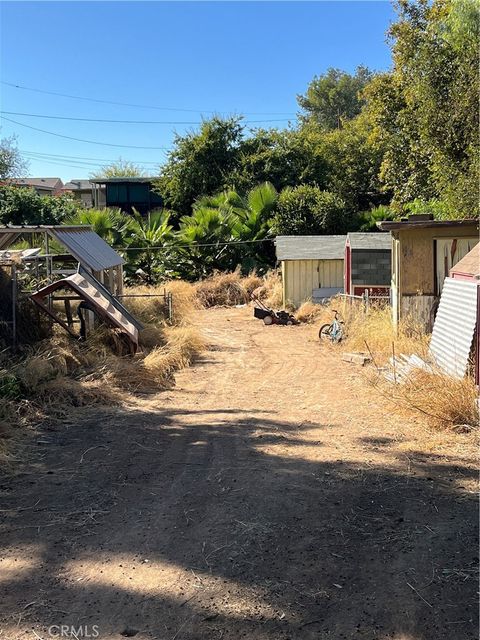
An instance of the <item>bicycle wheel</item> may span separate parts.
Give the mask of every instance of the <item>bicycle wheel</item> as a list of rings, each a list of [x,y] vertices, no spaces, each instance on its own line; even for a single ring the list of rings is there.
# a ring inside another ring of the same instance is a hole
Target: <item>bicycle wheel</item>
[[[322,340],[331,340],[331,336],[332,326],[331,324],[325,324],[320,327],[319,334],[319,339]]]

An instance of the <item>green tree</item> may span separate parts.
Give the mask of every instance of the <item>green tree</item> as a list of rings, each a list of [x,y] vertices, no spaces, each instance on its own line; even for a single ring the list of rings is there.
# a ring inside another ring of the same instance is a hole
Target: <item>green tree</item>
[[[119,160],[110,164],[103,166],[98,172],[90,174],[90,177],[97,179],[104,178],[127,177],[145,177],[147,174],[140,166],[130,161],[119,158]]]
[[[376,124],[376,135],[387,146],[380,175],[385,185],[393,190],[395,208],[404,207],[410,200],[439,198],[449,203],[451,215],[468,216],[478,211],[479,153],[479,122],[478,99],[479,92],[478,55],[478,41],[480,9],[475,0],[421,0],[415,1],[401,0],[397,3],[399,17],[390,30],[394,65],[392,72],[372,83],[365,91],[369,111]]]
[[[176,134],[174,141],[174,147],[161,171],[161,175],[156,184],[156,190],[163,198],[166,206],[183,215],[188,215],[195,200],[204,195],[210,195],[229,187],[230,177],[237,165],[240,141],[243,133],[241,118],[227,118],[214,117],[203,122],[199,130],[190,132],[183,136]]]
[[[320,143],[321,153],[327,167],[325,184],[326,189],[337,194],[344,202],[349,211],[353,213],[371,208],[380,204],[389,202],[391,195],[383,186],[380,181],[379,176],[384,151],[384,147],[379,141],[375,142],[373,135],[373,128],[366,114],[362,112],[360,115],[347,122],[343,128],[325,133]]]
[[[359,114],[364,103],[362,92],[374,75],[369,69],[360,65],[352,75],[335,68],[329,68],[326,73],[315,77],[309,85],[305,95],[297,95],[297,100],[304,113],[301,117],[307,121],[313,121],[326,130],[341,128],[345,122],[353,118]]]
[[[317,127],[305,126],[301,128],[281,130],[273,129],[268,130],[260,129],[254,131],[240,143],[237,169],[231,177],[231,183],[239,192],[244,192],[253,188],[260,183],[269,182],[279,191],[288,186],[294,186],[300,183],[315,183],[323,186],[326,175],[326,163],[320,152],[320,142],[322,133]]]
[[[310,185],[301,185],[293,188],[289,187],[282,191],[278,199],[277,209],[274,220],[273,227],[274,232],[279,235],[305,235],[338,234],[345,232],[347,225],[346,207],[344,201],[334,193],[320,190],[318,187]]]

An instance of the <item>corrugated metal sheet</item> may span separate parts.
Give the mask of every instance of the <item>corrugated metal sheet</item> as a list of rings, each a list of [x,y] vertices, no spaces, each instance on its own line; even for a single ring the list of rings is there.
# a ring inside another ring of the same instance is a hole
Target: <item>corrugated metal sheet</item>
[[[123,264],[124,262],[123,258],[118,254],[101,238],[95,232],[88,228],[84,229],[79,228],[75,229],[62,229],[62,227],[48,229],[49,234],[56,239],[77,259],[79,263],[94,271],[99,271]]]
[[[276,256],[279,261],[292,260],[330,260],[343,259],[345,249],[346,235],[328,235],[322,236],[318,235],[316,236],[277,236],[275,241],[276,249]]]
[[[391,245],[392,241],[390,233],[379,233],[375,232],[371,233],[363,232],[348,232],[348,238],[350,245],[353,250],[363,250],[361,249],[373,250],[377,249],[382,250],[391,250]]]
[[[465,280],[459,280],[447,277],[445,279],[438,310],[434,325],[430,346],[430,352],[437,365],[446,373],[457,378],[462,378],[466,372],[477,319],[477,295],[478,287],[477,283]]]

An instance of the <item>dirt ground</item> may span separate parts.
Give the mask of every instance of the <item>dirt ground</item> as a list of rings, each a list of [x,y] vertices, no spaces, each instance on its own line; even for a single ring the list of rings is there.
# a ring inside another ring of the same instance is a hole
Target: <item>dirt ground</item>
[[[268,640],[352,639],[449,640],[477,638],[477,553],[476,448],[471,435],[432,432],[417,418],[394,414],[389,404],[367,385],[362,367],[342,362],[336,351],[318,343],[314,327],[267,327],[251,316],[251,309],[216,309],[203,312],[200,319],[212,346],[197,365],[177,376],[177,388],[132,402],[123,408],[81,410],[63,425],[41,427],[28,444],[14,476],[1,477],[0,640],[68,637],[112,639],[201,640],[239,639]]]

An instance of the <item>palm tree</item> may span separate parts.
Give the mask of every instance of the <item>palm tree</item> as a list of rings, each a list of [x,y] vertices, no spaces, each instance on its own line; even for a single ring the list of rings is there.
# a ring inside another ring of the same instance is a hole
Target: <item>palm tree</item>
[[[114,247],[122,247],[127,243],[130,232],[131,217],[121,212],[120,209],[104,209],[100,210],[90,209],[86,209],[78,211],[66,221],[69,224],[89,225],[97,234]]]
[[[142,271],[145,275],[145,279],[148,284],[152,284],[163,275],[168,275],[175,258],[175,237],[170,220],[171,213],[166,210],[150,212],[146,218],[134,210],[128,226],[129,233],[125,249],[128,270]]]
[[[242,271],[246,272],[256,267],[265,265],[268,261],[262,242],[270,234],[271,218],[277,199],[277,193],[273,185],[267,182],[251,190],[244,198],[234,191],[227,191],[211,196],[203,197],[195,202],[191,216],[182,217],[179,235],[181,241],[191,245],[189,254],[198,276],[207,274],[214,269],[225,270],[235,269],[237,265],[241,265]]]

